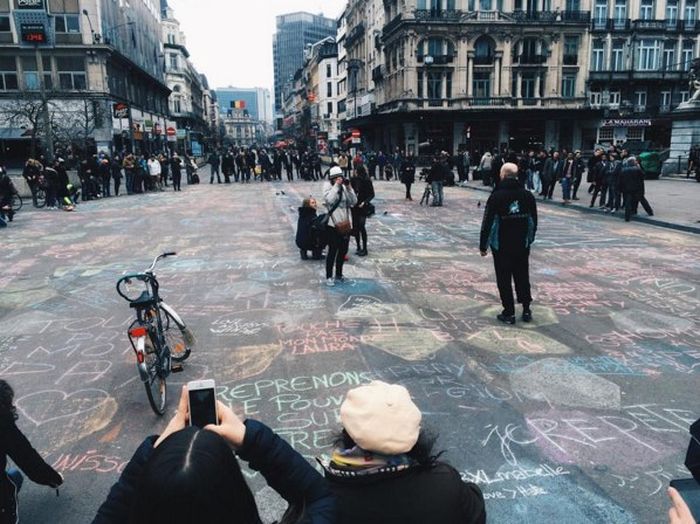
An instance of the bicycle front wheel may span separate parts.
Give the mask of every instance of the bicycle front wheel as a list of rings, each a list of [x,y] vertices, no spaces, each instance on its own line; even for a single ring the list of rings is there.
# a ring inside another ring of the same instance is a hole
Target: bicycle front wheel
[[[13,211],[17,212],[18,211],[23,207],[23,201],[22,197],[18,194],[14,193],[12,200],[12,204],[11,204]]]
[[[148,373],[148,377],[144,384],[149,402],[154,412],[159,416],[164,415],[167,401],[167,388],[166,379],[160,370],[158,355],[154,352],[146,353],[146,364]]]
[[[46,203],[46,191],[42,189],[37,189],[36,192],[36,202],[35,206],[38,208],[42,208],[45,207]]]
[[[191,352],[193,343],[193,337],[190,331],[184,326],[178,323],[168,311],[161,307],[163,330],[165,341],[170,350],[172,360],[178,362],[182,362],[188,358]]]

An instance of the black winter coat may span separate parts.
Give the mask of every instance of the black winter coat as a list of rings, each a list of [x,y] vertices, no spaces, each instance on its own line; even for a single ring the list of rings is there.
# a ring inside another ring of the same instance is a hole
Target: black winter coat
[[[444,463],[438,463],[434,468],[414,468],[398,472],[351,477],[338,477],[327,471],[326,476],[331,490],[337,498],[338,512],[337,524],[482,524],[486,522],[486,515],[483,496],[479,488],[475,484],[463,482],[458,472],[452,467]]]
[[[364,203],[365,205],[370,202],[375,197],[375,193],[372,181],[368,178],[358,177],[351,178],[351,185],[357,196],[357,203],[355,207],[359,208],[360,204]]]
[[[255,420],[245,420],[246,430],[243,446],[237,451],[237,455],[248,463],[249,467],[261,473],[269,486],[279,493],[287,502],[304,508],[303,516],[297,521],[301,524],[335,524],[336,502],[326,483],[317,471],[285,441],[278,436],[267,426]],[[122,524],[127,521],[136,491],[143,469],[153,453],[156,436],[150,436],[143,442],[127,465],[118,481],[111,489],[107,499],[99,509],[92,524]]]
[[[490,245],[493,251],[508,253],[518,253],[528,248],[534,240],[537,228],[537,209],[535,199],[531,192],[526,190],[517,180],[510,178],[501,181],[498,189],[493,192],[487,202],[481,229],[480,242],[480,251],[485,252]]]
[[[16,523],[16,496],[14,486],[5,473],[7,465],[7,457],[9,456],[17,466],[21,470],[34,482],[46,486],[59,486],[62,482],[60,475],[51,466],[47,464],[17,427],[14,420],[9,416],[0,421],[0,524]]]
[[[623,193],[631,193],[644,194],[645,190],[644,172],[640,167],[635,166],[633,167],[626,167],[621,170],[620,179],[620,188]]]
[[[402,161],[400,168],[400,179],[403,184],[411,184],[415,183],[415,174],[416,168],[414,159],[407,158]]]
[[[317,248],[318,241],[312,229],[313,220],[318,216],[316,210],[310,207],[299,207],[299,216],[297,225],[296,242],[297,247],[302,250],[312,250]]]

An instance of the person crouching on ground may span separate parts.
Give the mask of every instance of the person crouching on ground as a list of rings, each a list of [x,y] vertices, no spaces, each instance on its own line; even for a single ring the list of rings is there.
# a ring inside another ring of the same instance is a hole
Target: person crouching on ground
[[[63,483],[63,477],[50,466],[43,459],[16,426],[17,414],[14,404],[14,392],[9,384],[5,380],[0,380],[0,523],[14,523],[19,521],[17,499],[24,480],[19,470],[12,468],[6,470],[8,457],[33,481],[41,485],[57,488]]]
[[[302,260],[308,260],[308,251],[312,251],[312,259],[317,260],[322,259],[323,244],[322,240],[312,227],[314,220],[317,216],[317,201],[312,197],[304,199],[302,206],[298,209],[299,215],[297,226],[296,240],[296,244],[300,251]]]
[[[513,298],[512,281],[514,281],[518,301],[523,307],[522,321],[529,322],[533,319],[530,307],[532,300],[529,276],[529,261],[530,247],[534,241],[537,228],[537,203],[531,192],[522,187],[517,178],[518,168],[514,163],[505,163],[500,172],[501,182],[498,189],[494,191],[488,199],[481,228],[480,243],[480,253],[484,258],[490,245],[493,254],[497,283],[503,310],[497,317],[499,321],[510,324],[515,324],[515,306]]]
[[[440,455],[433,452],[434,441],[421,426],[422,415],[405,387],[375,381],[367,385],[350,390],[340,408],[340,417],[343,428],[329,462],[323,465],[326,479],[337,500],[337,524],[383,524],[389,522],[407,524],[481,524],[487,522],[483,496],[476,484],[462,482],[458,471],[446,463],[438,460]]]
[[[187,425],[188,417],[187,387],[183,387],[177,412],[160,437],[150,436],[142,443],[99,509],[92,524],[262,524],[254,496],[246,482],[236,457],[246,461],[250,468],[260,472],[270,486],[290,504],[279,524],[299,523],[330,524],[335,522],[335,500],[323,478],[304,458],[267,426],[255,420],[241,421],[228,406],[216,401],[220,424],[207,426],[203,429]]]
[[[333,287],[336,281],[344,283],[343,268],[349,245],[349,237],[352,231],[351,215],[350,210],[358,201],[357,197],[348,180],[344,179],[342,169],[336,165],[329,172],[329,180],[325,182],[323,190],[324,198],[324,204],[328,210],[329,218],[326,230],[326,237],[328,244],[328,253],[326,259],[326,284]],[[335,265],[335,282],[333,278],[333,269]]]

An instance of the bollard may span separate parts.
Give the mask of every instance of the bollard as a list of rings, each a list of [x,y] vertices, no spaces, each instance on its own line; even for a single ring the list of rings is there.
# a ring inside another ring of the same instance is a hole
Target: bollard
[[[682,173],[681,166],[681,161],[682,157],[680,154],[678,157],[678,169],[677,173],[680,174]]]

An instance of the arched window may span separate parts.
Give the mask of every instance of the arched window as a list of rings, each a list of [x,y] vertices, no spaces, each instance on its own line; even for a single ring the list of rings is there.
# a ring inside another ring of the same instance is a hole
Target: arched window
[[[474,45],[475,57],[474,63],[477,65],[490,65],[494,63],[495,45],[492,39],[485,35],[483,35],[477,39]]]
[[[426,56],[430,56],[433,64],[443,64],[452,63],[455,53],[455,48],[453,43],[447,39],[436,37],[431,37],[420,42],[417,48],[418,61],[423,62]]]

